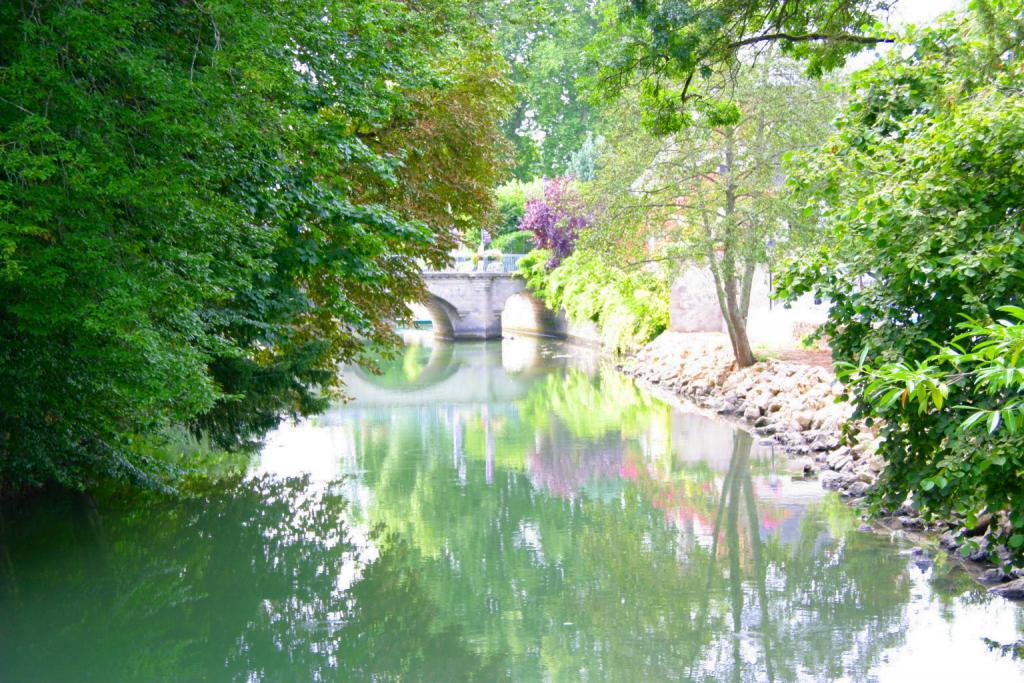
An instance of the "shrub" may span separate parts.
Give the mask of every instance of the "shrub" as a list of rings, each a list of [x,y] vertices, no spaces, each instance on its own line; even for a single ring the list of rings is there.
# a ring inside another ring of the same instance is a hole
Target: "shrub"
[[[881,422],[879,453],[888,463],[872,492],[877,509],[895,510],[909,498],[926,520],[963,520],[968,528],[988,518],[990,540],[1008,540],[1020,560],[1024,552],[1024,435],[1015,430],[1020,351],[1001,351],[990,359],[984,355],[998,335],[1015,329],[1024,291],[1024,234],[1021,229],[1024,132],[1024,63],[1017,52],[1005,49],[1020,33],[1020,16],[1000,9],[996,14],[952,19],[914,35],[914,51],[893,51],[886,60],[855,78],[853,96],[835,134],[818,153],[806,156],[795,177],[797,188],[830,233],[820,248],[802,256],[782,279],[782,291],[791,297],[810,292],[831,302],[829,317],[823,326],[859,417]],[[986,379],[992,371],[1006,381],[993,392]],[[1010,509],[1005,526],[994,513]],[[1014,320],[991,324],[1009,312]],[[969,414],[979,421],[962,427]]]
[[[590,225],[591,220],[583,205],[583,201],[570,178],[560,178],[545,182],[543,199],[531,199],[526,202],[525,212],[520,228],[531,231],[534,235],[536,246],[551,251],[551,257],[548,265],[553,268],[572,253],[581,230]]]
[[[656,337],[667,328],[669,320],[669,287],[664,279],[645,271],[626,271],[609,266],[598,259],[579,252],[568,257],[556,268],[548,270],[551,254],[548,250],[535,250],[521,260],[520,267],[530,289],[552,310],[564,309],[570,321],[577,323],[589,320],[599,325],[604,346],[616,353],[627,353],[638,349]]]
[[[521,230],[500,236],[494,240],[493,244],[494,248],[499,250],[503,253],[514,254],[525,254],[531,251],[535,247],[534,236],[530,231]]]

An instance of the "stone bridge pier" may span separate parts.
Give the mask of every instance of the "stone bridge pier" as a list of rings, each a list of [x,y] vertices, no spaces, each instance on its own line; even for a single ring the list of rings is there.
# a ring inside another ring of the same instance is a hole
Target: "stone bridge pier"
[[[506,273],[468,272],[449,272],[433,273],[429,272],[422,274],[429,293],[426,301],[421,302],[432,314],[436,336],[449,339],[493,339],[502,337],[502,312],[508,299],[512,296],[525,291],[525,282],[517,275]]]

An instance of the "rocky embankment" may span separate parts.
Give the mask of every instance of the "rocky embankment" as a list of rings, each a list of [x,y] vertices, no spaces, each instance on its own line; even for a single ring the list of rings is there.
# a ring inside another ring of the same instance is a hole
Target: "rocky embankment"
[[[843,392],[833,373],[825,368],[792,361],[768,360],[742,370],[735,370],[731,348],[725,335],[665,333],[618,367],[621,371],[661,390],[686,399],[702,407],[739,420],[763,438],[777,444],[790,456],[789,469],[797,476],[820,479],[822,486],[853,500],[863,497],[885,467],[885,461],[877,454],[878,432],[859,421],[851,421],[852,405],[836,400]],[[942,547],[953,552],[970,539],[978,544],[967,559],[985,564],[990,551],[981,528],[963,531],[957,523],[926,528],[911,505],[904,505],[879,523],[890,529],[899,528],[911,532],[934,531]],[[977,566],[978,578],[987,583],[1011,581],[992,588],[992,592],[1016,599],[1024,599],[1024,573],[1020,569],[1006,575],[1000,568]],[[842,439],[844,424],[851,438]]]
[[[721,414],[738,418],[752,428],[755,433],[779,445],[792,457],[791,468],[806,477],[819,476],[824,487],[853,498],[862,497],[884,467],[884,461],[875,454],[877,433],[858,423],[853,423],[854,446],[842,443],[840,428],[850,420],[853,408],[845,402],[835,402],[842,391],[833,373],[824,368],[791,361],[767,360],[741,370],[734,370],[732,349],[724,335],[665,333],[619,367],[623,372]]]

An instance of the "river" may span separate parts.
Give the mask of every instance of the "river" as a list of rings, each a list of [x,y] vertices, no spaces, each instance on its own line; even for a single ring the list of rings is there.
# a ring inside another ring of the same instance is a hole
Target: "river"
[[[911,553],[909,542],[859,530],[856,514],[813,482],[793,481],[774,452],[726,422],[668,406],[584,351],[529,338],[490,343],[413,343],[379,375],[351,368],[345,374],[355,400],[272,433],[245,476],[189,483],[180,497],[125,491],[50,499],[4,511],[0,533],[0,682],[123,681],[782,681],[1021,680],[1024,666],[990,649],[985,639],[1005,644],[1024,637],[1024,609],[986,594],[954,560]]]

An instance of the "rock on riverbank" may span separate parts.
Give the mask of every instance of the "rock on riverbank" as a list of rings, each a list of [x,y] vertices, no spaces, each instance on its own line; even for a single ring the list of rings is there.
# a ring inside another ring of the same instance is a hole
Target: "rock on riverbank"
[[[862,497],[884,467],[884,461],[875,454],[876,434],[861,423],[852,423],[856,436],[853,447],[841,443],[840,430],[850,419],[853,409],[847,402],[836,402],[842,392],[834,374],[825,368],[789,361],[767,360],[741,370],[734,370],[733,354],[727,338],[722,334],[665,333],[621,365],[623,372],[722,414],[732,416],[746,423],[758,434],[775,442],[796,458],[792,467],[807,476],[820,475],[822,485],[850,497]]]

